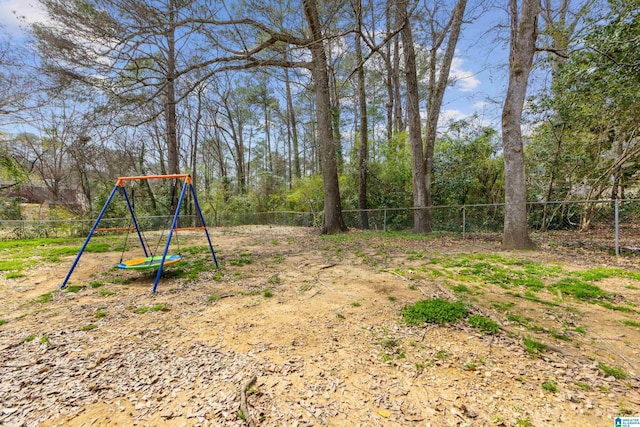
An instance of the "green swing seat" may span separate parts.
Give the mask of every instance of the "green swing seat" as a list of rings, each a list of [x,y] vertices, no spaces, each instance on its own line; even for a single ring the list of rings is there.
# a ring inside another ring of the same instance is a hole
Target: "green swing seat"
[[[123,269],[139,270],[150,269],[155,269],[159,268],[162,261],[162,256],[153,256],[151,257],[146,257],[134,259],[122,262],[118,264],[118,268]],[[166,266],[174,264],[180,262],[182,259],[181,255],[167,255],[163,264],[163,268]]]

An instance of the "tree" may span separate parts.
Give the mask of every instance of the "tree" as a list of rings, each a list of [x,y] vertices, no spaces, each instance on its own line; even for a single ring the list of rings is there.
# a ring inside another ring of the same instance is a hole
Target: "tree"
[[[316,114],[318,130],[318,136],[322,169],[324,200],[324,211],[325,215],[322,230],[322,234],[331,234],[343,232],[347,230],[342,214],[337,168],[337,159],[332,124],[331,103],[329,93],[329,80],[327,70],[327,60],[323,43],[324,36],[322,32],[321,22],[318,13],[316,0],[303,0],[304,10],[311,34],[310,48],[312,56],[311,71],[315,88],[316,102]]]
[[[362,229],[369,229],[367,189],[368,167],[368,123],[364,65],[363,60],[361,40],[362,24],[362,0],[353,0],[352,3],[356,20],[355,50],[357,67],[357,86],[358,100],[360,124],[359,129],[360,142],[358,161],[359,179],[358,202],[358,208],[360,211],[360,219]]]
[[[409,138],[412,151],[412,172],[414,219],[413,232],[420,233],[429,231],[428,214],[425,208],[427,204],[425,181],[424,151],[421,133],[421,124],[419,106],[418,82],[416,64],[416,59],[411,22],[406,1],[397,1],[399,19],[402,23],[401,33],[404,56],[406,87],[406,100],[408,116]]]
[[[518,18],[518,0],[509,0],[510,34],[509,81],[502,114],[502,133],[505,169],[505,215],[503,235],[503,246],[507,249],[531,249],[534,245],[528,234],[527,225],[527,201],[526,180],[521,123],[529,76],[532,66],[536,46],[538,18],[541,6],[540,0],[522,0]]]
[[[108,100],[114,100],[120,107],[129,105],[139,109],[142,104],[155,100],[161,105],[161,111],[154,112],[150,117],[139,118],[139,123],[160,117],[164,118],[164,134],[167,159],[165,172],[171,174],[178,173],[179,169],[176,105],[183,96],[176,93],[177,81],[189,69],[187,44],[193,28],[189,15],[195,0],[166,0],[155,2],[132,0],[82,0],[71,2],[64,0],[39,0],[51,19],[50,23],[38,23],[33,26],[45,69],[61,80],[71,80],[78,84],[87,84],[101,89]]]
[[[445,91],[449,81],[450,70],[461,29],[466,8],[467,0],[458,0],[452,12],[448,23],[442,28],[437,31],[435,22],[431,24],[431,30],[432,45],[429,51],[429,72],[427,106],[427,117],[425,135],[425,158],[423,163],[425,180],[425,194],[427,207],[432,205],[433,158],[439,118],[442,106]],[[447,35],[448,38],[444,54],[439,62],[439,72],[437,72],[438,59],[437,55]],[[430,210],[426,210],[427,217],[424,231],[431,231],[432,226],[431,221]],[[434,7],[434,15],[436,7]]]

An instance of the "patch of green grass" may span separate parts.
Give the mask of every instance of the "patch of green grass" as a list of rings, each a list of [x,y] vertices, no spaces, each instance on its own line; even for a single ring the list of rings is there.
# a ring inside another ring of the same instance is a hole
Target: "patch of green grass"
[[[440,349],[435,353],[434,357],[439,360],[444,360],[448,358],[450,356],[449,353],[442,349]]]
[[[106,317],[107,313],[106,311],[102,310],[98,310],[95,315],[96,318],[101,318]]]
[[[53,292],[49,292],[39,296],[39,297],[35,299],[35,302],[40,303],[44,303],[51,302],[53,299]]]
[[[4,260],[0,261],[0,271],[20,271],[25,269],[34,264],[32,261],[28,261],[20,259],[14,259],[10,260]]]
[[[11,280],[11,279],[15,279],[23,277],[26,277],[26,275],[20,272],[10,272],[5,275],[5,278]]]
[[[361,302],[357,301],[353,302],[350,304],[354,307],[360,307],[362,305]]]
[[[545,344],[528,337],[523,338],[523,344],[528,354],[533,357],[537,357],[541,353],[547,350],[548,346]]]
[[[464,369],[470,371],[476,371],[477,369],[477,365],[473,363],[468,363],[464,365]]]
[[[394,302],[397,300],[397,297],[390,295],[389,294],[388,299],[389,301]]]
[[[241,266],[253,263],[253,259],[250,253],[241,253],[238,258],[233,258],[228,261],[230,265],[237,266]]]
[[[493,303],[492,306],[497,310],[503,312],[505,312],[512,308],[516,305],[514,302],[505,302],[503,303]]]
[[[112,291],[108,289],[100,289],[98,293],[99,293],[100,296],[109,296],[116,295],[116,292]]]
[[[83,331],[87,331],[92,330],[97,328],[96,324],[90,323],[86,325],[85,325],[80,329]]]
[[[466,285],[462,284],[458,285],[451,286],[451,288],[454,292],[463,293],[471,293],[471,291]]]
[[[280,264],[284,262],[284,256],[281,254],[275,254],[272,258],[272,263],[275,264]]]
[[[615,305],[610,303],[606,301],[597,301],[597,304],[605,308],[615,311],[625,312],[628,313],[636,313],[634,312],[636,311],[629,307],[619,305]]]
[[[276,286],[281,284],[281,280],[279,276],[280,275],[275,274],[275,275],[270,276],[267,281],[267,283],[271,284]]]
[[[436,323],[441,325],[454,322],[467,316],[467,307],[460,301],[453,302],[438,298],[433,299],[421,300],[410,306],[405,307],[402,313],[405,322],[410,325],[420,325],[424,323]]]
[[[105,283],[97,281],[93,281],[89,283],[89,286],[92,288],[97,288],[101,287],[105,285]]]
[[[154,312],[161,311],[165,312],[170,310],[169,306],[166,304],[156,304],[152,306],[142,306],[134,308],[133,309],[132,311],[137,314],[144,314],[148,312]]]
[[[612,294],[604,291],[600,287],[579,278],[570,277],[566,277],[548,287],[552,290],[558,290],[563,294],[570,295],[579,300],[590,302],[610,297]]]
[[[571,339],[566,333],[557,331],[553,329],[549,329],[548,333],[554,338],[563,341],[571,341]]]
[[[499,331],[500,327],[499,327],[498,323],[489,318],[485,316],[477,315],[472,315],[466,320],[470,325],[488,334],[495,334]]]
[[[527,417],[525,418],[517,418],[516,423],[519,426],[525,427],[529,427],[533,425],[529,418]]]
[[[208,301],[211,302],[215,302],[221,299],[221,296],[216,294],[215,294],[208,296]]]
[[[65,292],[70,293],[76,293],[85,288],[84,286],[78,285],[73,285],[71,286],[67,286],[64,290]]]
[[[1,326],[8,323],[8,321],[4,319],[0,319],[0,326]]]
[[[574,328],[573,331],[578,333],[582,335],[586,335],[587,332],[586,327],[587,326],[578,326]]]
[[[551,392],[549,393],[554,393],[558,392],[559,389],[557,383],[556,383],[553,381],[547,381],[542,384],[542,388],[546,391]]]
[[[263,296],[266,298],[270,298],[274,296],[273,292],[269,289],[268,288],[263,291]]]
[[[40,343],[45,345],[47,346],[51,345],[51,343],[49,337],[47,335],[43,335],[40,340]]]
[[[33,341],[36,337],[35,335],[30,335],[26,337],[22,340],[25,343]]]
[[[589,384],[582,382],[575,382],[576,386],[581,389],[587,391],[591,391],[592,389],[592,388]]]
[[[599,363],[598,368],[604,372],[607,376],[612,376],[618,380],[625,379],[628,377],[628,373],[623,369],[618,367],[612,367],[607,365],[603,363]]]
[[[633,327],[640,328],[640,322],[629,320],[623,320],[622,323],[627,326]]]

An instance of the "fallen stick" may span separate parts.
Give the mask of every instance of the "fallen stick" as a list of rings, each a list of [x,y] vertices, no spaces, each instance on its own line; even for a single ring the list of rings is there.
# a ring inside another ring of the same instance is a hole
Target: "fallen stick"
[[[251,427],[255,427],[255,422],[252,417],[248,408],[247,403],[246,395],[248,389],[252,387],[255,383],[257,378],[255,374],[244,386],[241,391],[241,400],[240,409],[247,423]]]

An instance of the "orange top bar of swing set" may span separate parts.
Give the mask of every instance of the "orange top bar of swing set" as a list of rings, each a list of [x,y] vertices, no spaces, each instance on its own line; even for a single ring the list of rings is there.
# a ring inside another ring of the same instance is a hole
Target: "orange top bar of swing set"
[[[184,178],[188,184],[191,184],[191,178],[189,174],[171,174],[169,175],[157,175],[141,176],[119,177],[117,183],[118,186],[122,187],[124,186],[123,181],[134,181],[154,179],[177,179]]]

